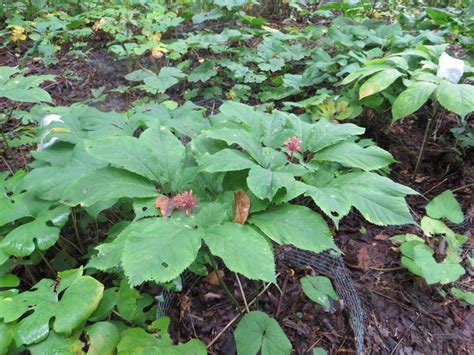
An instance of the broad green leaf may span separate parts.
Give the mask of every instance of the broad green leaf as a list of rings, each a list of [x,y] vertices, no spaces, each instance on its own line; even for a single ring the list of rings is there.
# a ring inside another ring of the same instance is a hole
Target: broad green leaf
[[[366,171],[369,171],[383,168],[389,165],[395,161],[392,155],[388,152],[376,146],[371,146],[364,148],[355,143],[344,142],[325,149],[316,154],[315,161],[328,161],[337,162],[345,166],[359,168]]]
[[[193,339],[186,343],[181,343],[177,345],[169,345],[167,341],[163,341],[162,337],[157,334],[150,334],[141,328],[128,328],[121,333],[121,339],[117,347],[118,354],[125,355],[143,355],[156,354],[179,355],[202,355],[207,354],[206,346],[200,340]]]
[[[363,67],[357,70],[350,74],[343,80],[341,84],[343,85],[347,85],[351,83],[356,80],[359,80],[376,73],[384,70],[391,69],[391,67],[387,65],[378,64],[376,65],[371,65]]]
[[[426,211],[429,217],[440,219],[445,217],[452,222],[458,224],[463,222],[464,216],[460,204],[458,203],[451,190],[446,190],[441,194],[435,197],[426,207]]]
[[[360,100],[366,97],[370,96],[383,90],[390,86],[395,80],[402,76],[402,73],[395,69],[387,69],[374,75],[361,85],[359,92],[359,98]]]
[[[275,195],[279,189],[284,188],[288,188],[294,182],[294,178],[292,174],[288,173],[280,172],[273,171],[269,169],[265,169],[257,165],[250,169],[249,174],[247,179],[247,183],[249,188],[258,198],[263,199],[267,199],[271,200]]]
[[[119,342],[120,338],[120,334],[118,329],[113,323],[109,322],[97,322],[87,327],[86,330],[88,337],[89,348],[87,354],[90,355],[114,355],[115,353],[116,347]]]
[[[12,274],[6,274],[0,276],[0,288],[9,288],[16,287],[20,285],[20,280],[16,275]]]
[[[122,264],[126,275],[131,285],[137,285],[150,280],[161,283],[171,281],[180,275],[195,259],[201,245],[202,233],[196,229],[190,229],[181,227],[161,218],[155,218],[154,223],[139,231],[131,233],[125,244],[122,256]],[[143,268],[144,263],[147,267]]]
[[[474,111],[474,85],[462,84],[454,84],[446,80],[443,80],[436,92],[437,98],[440,104],[444,107],[449,111],[456,113],[464,119],[466,115]]]
[[[204,240],[213,254],[221,258],[225,264],[231,271],[240,273],[248,278],[272,282],[276,282],[275,271],[275,264],[272,247],[266,239],[249,226],[226,222],[226,224],[209,228],[205,233]]]
[[[252,160],[243,153],[239,151],[232,149],[224,149],[215,154],[207,154],[202,157],[199,162],[199,170],[211,173],[219,172],[236,171],[249,169],[253,167],[258,166]]]
[[[13,340],[13,337],[15,329],[15,323],[11,323],[7,324],[0,322],[0,354],[7,354],[8,352],[9,347]]]
[[[80,205],[86,207],[90,206],[101,200],[126,197],[149,197],[156,196],[157,193],[153,183],[146,179],[140,176],[125,170],[110,167],[92,171],[75,181],[64,193],[63,202],[70,206]]]
[[[47,354],[62,355],[74,355],[81,354],[84,343],[79,339],[82,332],[77,332],[72,336],[65,336],[61,334],[51,331],[48,337],[43,341],[33,345],[27,347],[32,355],[43,355]]]
[[[142,133],[139,139],[140,143],[145,143],[157,158],[157,166],[156,168],[159,173],[159,181],[162,183],[171,183],[178,177],[182,170],[181,168],[185,155],[185,148],[178,138],[171,133],[169,129],[163,129],[151,128]]]
[[[299,248],[312,251],[318,253],[330,249],[338,249],[333,241],[331,233],[324,219],[317,213],[303,206],[291,205],[284,205],[251,215],[249,222],[259,228],[263,233],[276,242],[282,245],[287,244],[291,244]]]
[[[159,181],[160,171],[158,164],[158,157],[147,145],[142,143],[139,139],[128,136],[114,136],[87,142],[86,147],[88,153],[100,159],[105,160],[109,163],[118,168],[125,169],[131,172],[138,174],[151,180]]]
[[[94,322],[100,321],[104,320],[109,317],[117,303],[118,299],[119,299],[118,288],[114,287],[105,290],[102,298],[99,304],[93,314],[89,317],[89,321]]]
[[[156,319],[156,307],[150,307],[151,304],[155,302],[155,300],[151,295],[145,294],[140,294],[140,292],[134,288],[130,287],[126,279],[122,279],[120,283],[119,293],[119,297],[117,301],[117,309],[120,316],[123,319],[134,324],[144,327],[148,321]]]
[[[259,353],[262,355],[289,355],[292,349],[292,345],[279,325],[277,321],[261,311],[253,311],[244,315],[237,327],[234,334],[238,354],[255,355]]]
[[[451,236],[455,234],[454,233],[443,221],[436,219],[431,218],[427,216],[424,216],[421,221],[420,224],[422,230],[425,235],[431,237],[435,235],[439,235],[443,234],[447,236]]]
[[[100,282],[89,276],[82,276],[73,282],[69,288],[68,287],[56,308],[55,315],[54,330],[58,333],[62,333],[67,335],[72,333],[72,331],[84,323],[97,307],[103,295],[104,286]]]
[[[243,129],[221,128],[203,132],[205,136],[215,139],[222,140],[229,144],[237,144],[245,151],[261,164],[262,156],[262,147],[257,136]]]
[[[458,299],[463,300],[471,305],[474,305],[474,294],[473,292],[469,292],[463,291],[457,288],[453,287],[452,289],[451,287],[451,293]]]
[[[34,286],[31,291],[26,291],[4,299],[0,299],[0,317],[7,323],[19,320],[15,330],[14,338],[16,345],[36,343],[46,338],[50,332],[51,318],[56,318],[52,325],[56,332],[61,332],[68,335],[83,324],[95,310],[102,296],[104,287],[101,283],[89,276],[81,276],[82,270],[78,269],[63,280],[67,283],[63,288],[60,283],[58,287],[53,280],[43,279]],[[59,295],[65,290],[59,301]]]
[[[304,151],[309,150],[313,152],[318,152],[323,149],[330,146],[345,140],[351,137],[363,134],[366,130],[353,124],[334,124],[326,120],[322,119],[313,124],[304,126],[302,143]]]
[[[41,250],[47,250],[55,244],[59,237],[60,230],[67,220],[69,213],[69,208],[64,206],[60,206],[54,209],[45,209],[37,214],[35,220],[19,226],[6,235],[4,239],[0,243],[0,250],[9,255],[20,257],[31,255],[34,251],[36,247]]]
[[[332,285],[331,281],[327,277],[321,276],[306,276],[300,279],[301,285],[304,292],[312,301],[322,306],[326,309],[330,309],[330,299],[334,300],[334,301],[338,300],[338,296]]]
[[[205,61],[191,72],[189,75],[188,80],[190,82],[199,82],[197,81],[205,82],[207,81],[214,76],[218,74],[216,70],[214,70],[214,62],[210,61]]]
[[[402,92],[395,100],[392,107],[392,117],[394,122],[409,115],[415,112],[422,106],[427,102],[431,95],[437,87],[437,85],[429,82],[415,82]]]

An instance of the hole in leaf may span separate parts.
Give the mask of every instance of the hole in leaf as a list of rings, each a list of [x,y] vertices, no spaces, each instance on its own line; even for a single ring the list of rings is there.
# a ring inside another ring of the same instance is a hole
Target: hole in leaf
[[[169,266],[169,264],[165,262],[162,262],[161,264],[164,268],[168,268]]]
[[[335,211],[331,211],[331,215],[334,217],[339,217],[340,216],[339,213]]]
[[[143,208],[142,206],[142,211],[144,212],[148,210],[148,207],[144,206]]]

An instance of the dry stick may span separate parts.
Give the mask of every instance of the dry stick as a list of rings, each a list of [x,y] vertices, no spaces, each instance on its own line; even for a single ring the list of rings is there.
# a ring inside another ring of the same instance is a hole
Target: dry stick
[[[289,273],[287,272],[284,279],[282,286],[280,295],[275,314],[275,318],[277,318],[278,320],[279,314],[280,314],[283,301],[283,297],[285,292],[289,276]]]
[[[444,179],[440,182],[432,187],[426,191],[421,194],[424,195],[425,195],[430,192],[444,183],[449,179],[447,178]]]
[[[414,181],[419,170],[424,153],[426,146],[426,144],[432,128],[432,123],[434,122],[433,117],[429,117],[427,125],[424,134],[423,140],[420,149],[419,153],[415,167],[412,178]]]
[[[37,250],[41,257],[44,262],[49,269],[52,273],[55,278],[56,276],[56,272],[50,263],[40,250]]]
[[[14,175],[14,172],[10,166],[7,161],[3,156],[4,155],[0,155],[0,157],[3,161],[12,175]]]
[[[207,346],[208,349],[218,340],[233,323],[239,318],[241,314],[237,314],[218,334],[216,336]],[[272,283],[268,283],[264,288],[248,305],[251,306],[255,303],[258,298],[272,285]],[[277,277],[281,274],[279,273],[275,276]]]
[[[235,276],[239,286],[243,300],[245,308],[247,313],[250,312],[246,298],[241,282],[239,277],[237,273],[235,273]]]
[[[474,183],[470,183],[472,184],[469,184],[459,187],[455,189],[451,190],[453,192],[461,190],[465,188],[467,188],[473,186],[474,186]]]

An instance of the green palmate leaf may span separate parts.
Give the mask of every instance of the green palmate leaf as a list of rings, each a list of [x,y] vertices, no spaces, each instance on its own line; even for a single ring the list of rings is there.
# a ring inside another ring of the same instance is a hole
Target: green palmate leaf
[[[446,190],[441,194],[435,197],[426,207],[426,211],[429,217],[440,219],[445,217],[452,222],[458,224],[463,222],[464,216],[460,205],[455,198],[451,190]]]
[[[253,214],[249,220],[250,223],[258,227],[263,233],[276,242],[282,245],[287,244],[292,244],[299,248],[312,251],[317,253],[330,249],[337,249],[332,237],[331,233],[325,221],[320,215],[306,207],[294,205],[283,205],[264,212]]]
[[[116,347],[120,339],[120,334],[118,329],[113,323],[109,322],[97,322],[87,327],[86,330],[88,337],[89,348],[87,354],[94,355],[111,355],[115,354]]]
[[[315,158],[316,161],[331,161],[340,163],[345,166],[359,168],[366,171],[374,170],[384,168],[395,161],[392,155],[388,152],[376,146],[371,146],[364,148],[355,143],[349,143],[345,142],[330,147],[323,150],[318,153]]]
[[[201,245],[202,232],[196,229],[190,229],[178,226],[166,220],[156,218],[153,223],[142,230],[136,232],[132,232],[126,241],[122,256],[122,263],[125,274],[132,285],[138,285],[146,281],[151,280],[162,283],[170,281],[177,277],[194,261]],[[147,264],[146,268],[142,267]]]
[[[253,311],[246,314],[239,323],[234,334],[238,354],[255,355],[259,353],[263,355],[286,355],[291,353],[292,347],[290,342],[276,320],[270,317],[266,314],[260,311]]]
[[[207,81],[214,76],[218,74],[216,70],[214,70],[214,62],[210,61],[206,61],[200,65],[191,72],[188,78],[189,83],[190,82],[196,82],[200,81],[205,82]]]
[[[69,208],[64,206],[60,206],[52,210],[46,209],[38,213],[34,221],[21,225],[10,232],[6,236],[0,243],[0,251],[6,254],[21,257],[31,255],[37,247],[41,250],[47,250],[55,244],[59,237],[60,230],[67,220],[69,213]]]
[[[199,170],[211,173],[219,172],[236,171],[249,169],[253,167],[258,166],[252,160],[243,153],[239,151],[231,149],[224,149],[215,154],[207,154],[202,157],[199,162]]]
[[[443,80],[436,92],[437,98],[440,104],[448,110],[457,114],[463,118],[468,114],[474,111],[474,86],[466,84],[454,84],[446,80]]]
[[[153,335],[140,328],[130,328],[123,331],[121,335],[121,339],[117,347],[117,352],[122,355],[146,355],[151,354],[188,355],[202,355],[207,354],[206,346],[200,341],[194,339],[186,343],[182,343],[177,345],[172,345],[169,340],[169,336],[160,336],[156,334]]]
[[[402,76],[402,73],[395,69],[386,69],[376,74],[369,79],[360,87],[359,94],[359,99],[370,96],[383,90],[390,86],[395,80]]]
[[[220,257],[231,271],[238,272],[250,279],[256,279],[271,282],[276,282],[275,271],[275,265],[273,251],[268,241],[251,227],[243,225],[231,223],[227,223],[223,225],[210,228],[205,233],[204,240],[208,246],[212,254]]]
[[[30,351],[32,355],[56,354],[67,355],[76,355],[81,353],[84,344],[79,338],[82,332],[77,332],[72,336],[65,336],[61,334],[58,334],[52,331],[45,340],[37,344],[32,345],[28,346],[28,350]]]
[[[271,200],[275,195],[279,189],[284,188],[288,188],[294,182],[294,178],[292,174],[288,173],[280,172],[276,172],[269,169],[265,169],[257,165],[250,169],[249,174],[247,179],[247,183],[249,188],[258,198],[263,199],[267,199]]]
[[[70,206],[80,205],[86,207],[90,206],[101,200],[105,200],[124,197],[150,197],[158,195],[154,186],[149,180],[125,170],[110,167],[92,171],[75,181],[64,193],[63,202]]]
[[[437,85],[429,82],[416,82],[403,91],[395,100],[392,107],[392,113],[393,121],[396,121],[409,115],[415,112],[427,102],[431,95],[437,87]]]
[[[336,301],[338,298],[338,296],[332,285],[330,280],[326,277],[320,276],[306,276],[300,279],[301,285],[304,292],[312,301],[322,306],[326,309],[330,309],[330,299]]]
[[[6,324],[20,319],[15,330],[14,338],[17,345],[34,343],[43,340],[48,336],[50,320],[54,317],[53,327],[56,332],[63,333],[67,335],[84,323],[97,307],[102,297],[104,286],[90,276],[81,276],[82,270],[79,269],[79,273],[72,281],[69,277],[64,288],[60,284],[57,290],[53,280],[44,279],[34,286],[33,291],[25,292],[9,297],[0,300],[0,316]],[[58,295],[65,289],[62,299],[58,301]],[[26,313],[32,312],[25,317],[21,318]]]

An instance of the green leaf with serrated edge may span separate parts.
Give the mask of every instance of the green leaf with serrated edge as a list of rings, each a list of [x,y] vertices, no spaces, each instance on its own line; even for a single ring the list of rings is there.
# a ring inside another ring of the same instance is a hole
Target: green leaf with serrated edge
[[[392,107],[392,118],[394,122],[409,115],[414,113],[427,102],[431,95],[437,87],[437,85],[429,82],[416,82],[400,93],[400,94],[395,100]]]
[[[132,232],[125,243],[124,250],[122,256],[122,264],[125,274],[132,285],[138,285],[146,281],[153,281],[162,283],[170,281],[179,276],[195,259],[201,245],[202,232],[196,229],[190,229],[178,226],[166,220],[156,218],[153,224],[138,232]],[[144,262],[148,267],[143,269]]]
[[[122,230],[116,238],[111,243],[103,243],[95,248],[98,252],[97,255],[92,257],[87,265],[87,268],[94,268],[105,271],[120,266],[121,262],[121,259],[125,243],[132,232],[141,230],[155,223],[155,220],[151,218],[141,219],[142,220],[135,221]]]
[[[252,214],[248,222],[258,227],[263,233],[276,242],[282,245],[287,244],[291,244],[299,248],[312,251],[318,253],[330,249],[338,250],[332,238],[332,236],[327,224],[319,214],[303,206],[291,205],[284,205],[273,208],[271,208],[263,212]]]
[[[292,349],[292,345],[279,325],[277,321],[261,311],[253,311],[244,315],[237,327],[234,334],[238,354],[255,355],[261,352],[261,355],[272,355],[276,354],[281,355],[290,354]]]
[[[338,296],[332,285],[331,281],[327,277],[321,276],[306,276],[300,279],[302,288],[306,296],[316,303],[322,306],[326,309],[329,309],[330,305],[330,299],[334,300],[334,301],[338,300]]]
[[[369,171],[383,168],[396,161],[390,153],[376,146],[371,146],[364,148],[355,143],[344,142],[339,144],[334,145],[323,150],[316,154],[315,161],[328,161],[337,162],[345,166],[359,168],[363,170]]]
[[[450,221],[457,224],[462,223],[464,219],[464,216],[460,204],[458,203],[451,190],[446,190],[441,194],[435,197],[431,202],[426,205],[426,211],[428,215],[432,218],[438,218],[436,219],[446,218]]]
[[[320,188],[307,185],[307,190],[305,191],[305,195],[311,197],[315,203],[328,217],[332,219],[337,229],[340,220],[349,213],[351,208],[351,204],[348,199],[344,192],[341,188],[337,187],[322,187]]]
[[[207,229],[204,236],[204,240],[210,249],[211,253],[221,258],[225,264],[231,271],[240,273],[250,279],[254,279],[271,282],[276,282],[274,257],[272,248],[268,241],[251,227],[229,222],[223,225],[214,227]]]
[[[86,207],[92,205],[100,200],[127,197],[151,197],[157,195],[155,187],[150,181],[136,174],[120,169],[110,167],[92,171],[86,174],[74,182],[65,192],[62,201],[69,206],[74,206],[79,204]]]
[[[111,355],[115,354],[116,347],[119,342],[120,338],[120,334],[118,329],[113,323],[109,322],[98,322],[90,325],[86,328],[86,332],[88,337],[88,342],[89,346],[87,354],[90,355]]]
[[[452,289],[451,287],[451,293],[458,299],[463,300],[471,305],[474,305],[474,294],[473,292],[469,292],[463,291],[457,288],[453,287]]]
[[[436,94],[439,103],[449,111],[453,112],[457,114],[463,118],[468,114],[474,111],[474,85],[462,84],[454,84],[446,80],[444,80],[437,89]]]
[[[387,69],[383,71],[376,74],[370,78],[361,85],[359,92],[359,98],[360,100],[366,97],[370,96],[383,90],[390,86],[393,82],[403,75],[402,73],[395,69]]]
[[[245,170],[257,165],[248,157],[243,153],[239,151],[231,149],[224,149],[215,154],[206,154],[202,156],[199,162],[199,170],[211,173],[220,172],[234,171]]]
[[[309,150],[313,152],[317,152],[325,148],[345,140],[351,137],[363,134],[366,130],[364,128],[351,124],[334,124],[326,120],[320,120],[313,124],[305,124],[304,126],[302,142],[303,150],[305,151]]]
[[[86,149],[88,153],[99,159],[105,160],[118,168],[124,169],[152,180],[159,180],[160,172],[158,164],[158,155],[153,152],[148,146],[135,137],[125,136],[115,136],[92,141],[86,141]]]
[[[267,199],[271,200],[273,198],[280,188],[286,188],[290,186],[294,181],[293,175],[288,173],[280,172],[273,171],[269,169],[265,169],[257,165],[250,169],[249,174],[247,179],[247,183],[249,188],[258,198],[263,199]]]
[[[160,183],[172,183],[178,176],[182,170],[181,168],[183,161],[185,158],[185,148],[178,138],[171,133],[168,129],[160,128],[162,129],[152,128],[142,133],[139,139],[140,143],[145,143],[157,158],[157,165],[156,169],[160,172],[158,173]]]
[[[205,82],[207,81],[214,76],[218,74],[216,70],[214,70],[214,62],[210,61],[205,61],[191,72],[188,77],[188,81],[191,82],[199,82],[197,81]]]
[[[243,129],[218,128],[220,129],[217,129],[203,132],[204,135],[210,138],[222,140],[229,144],[237,144],[245,151],[261,164],[262,147],[257,136]]]
[[[51,330],[48,337],[43,341],[33,345],[28,346],[27,348],[31,353],[33,355],[55,354],[60,355],[76,355],[81,353],[83,348],[84,344],[80,339],[81,332],[77,332],[72,336],[67,336],[60,334],[58,334]]]

